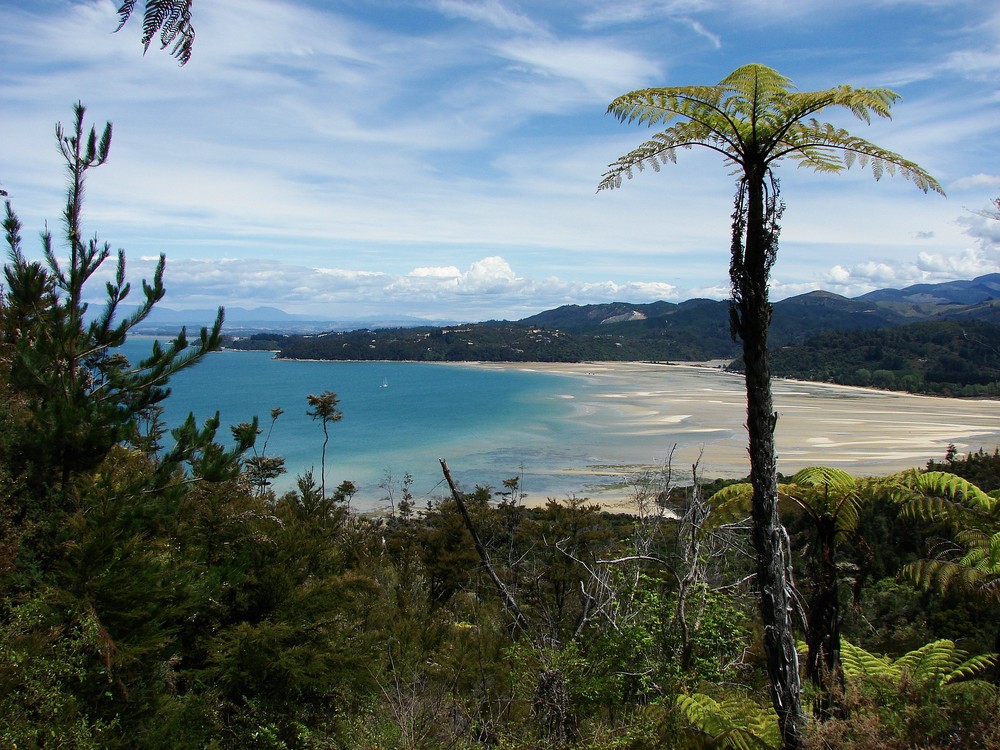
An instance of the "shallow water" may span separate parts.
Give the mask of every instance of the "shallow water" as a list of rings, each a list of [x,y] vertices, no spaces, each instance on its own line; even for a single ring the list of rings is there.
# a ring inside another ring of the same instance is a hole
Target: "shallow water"
[[[519,475],[530,502],[575,494],[609,502],[627,494],[627,478],[638,471],[661,465],[674,448],[673,465],[685,477],[697,461],[702,476],[743,477],[747,472],[743,379],[707,368],[621,363],[570,365],[469,365],[380,362],[316,362],[275,360],[269,352],[216,352],[174,379],[164,418],[169,426],[176,426],[192,411],[201,422],[220,410],[223,426],[248,421],[256,414],[266,432],[271,408],[283,408],[267,444],[267,454],[284,456],[289,473],[275,484],[280,491],[292,487],[296,475],[311,468],[319,478],[322,426],[308,418],[306,396],[329,390],[338,394],[344,419],[331,425],[327,459],[327,488],[349,479],[360,487],[355,506],[369,509],[384,504],[382,483],[388,470],[397,482],[409,471],[418,503],[445,494],[438,458],[446,459],[458,483],[467,490],[478,484],[499,488],[505,478]],[[968,402],[779,380],[774,385],[778,421],[779,470],[789,474],[809,464],[830,464],[861,474],[880,474],[923,464],[930,458],[941,458],[949,442],[964,450],[1000,445],[1000,402]],[[128,342],[126,352],[134,358],[148,351],[150,341],[136,338]]]

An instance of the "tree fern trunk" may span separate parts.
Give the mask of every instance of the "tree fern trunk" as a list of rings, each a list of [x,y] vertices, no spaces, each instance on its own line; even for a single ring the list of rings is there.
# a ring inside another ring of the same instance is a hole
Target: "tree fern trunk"
[[[774,438],[777,415],[774,411],[767,348],[771,309],[768,299],[768,277],[776,246],[777,195],[772,195],[772,206],[765,207],[764,171],[758,175],[750,174],[745,182],[745,212],[739,195],[734,223],[732,276],[734,299],[734,328],[742,340],[747,398],[747,427],[749,440],[750,478],[753,489],[752,506],[752,541],[756,555],[757,584],[764,631],[764,647],[772,700],[778,717],[784,749],[795,750],[801,746],[804,720],[798,663],[792,624],[792,596],[787,534],[779,519],[776,460]],[[745,220],[746,243],[742,249],[742,225]]]
[[[806,640],[808,648],[807,663],[807,675],[820,692],[815,704],[816,715],[823,720],[830,718],[841,711],[837,696],[842,693],[844,686],[843,674],[840,663],[841,622],[836,553],[836,520],[829,516],[821,516],[817,521],[817,546],[820,558],[814,595],[809,607],[808,626]]]

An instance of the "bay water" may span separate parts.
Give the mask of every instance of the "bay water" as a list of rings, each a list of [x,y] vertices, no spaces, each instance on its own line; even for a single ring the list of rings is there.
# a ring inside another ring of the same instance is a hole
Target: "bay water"
[[[219,438],[229,438],[228,426],[258,417],[263,431],[256,448],[284,458],[288,472],[273,484],[278,493],[294,488],[296,476],[310,470],[320,482],[323,425],[308,416],[308,394],[337,393],[342,419],[330,425],[325,469],[328,492],[347,479],[359,488],[353,507],[369,511],[387,506],[387,479],[398,500],[403,474],[413,475],[412,492],[418,506],[449,493],[438,460],[444,458],[463,491],[483,485],[499,491],[505,479],[518,476],[529,503],[580,496],[613,506],[628,500],[631,480],[671,459],[679,481],[689,480],[696,464],[700,478],[741,478],[748,473],[745,390],[742,378],[706,367],[644,363],[590,363],[583,365],[475,365],[396,362],[279,361],[269,352],[215,351],[171,380],[171,396],[163,403],[165,425],[175,428],[192,412],[200,424],[219,411],[223,427]],[[941,459],[951,444],[961,452],[1000,447],[1000,401],[935,398],[823,384],[780,380],[773,383],[778,420],[776,434],[779,470],[789,476],[805,466],[827,464],[861,475],[882,475]],[[133,336],[123,350],[133,363],[149,352],[151,340]],[[268,436],[271,409],[284,410]]]
[[[599,460],[572,435],[572,406],[563,396],[572,383],[585,388],[583,379],[565,375],[509,370],[487,370],[458,365],[399,362],[343,362],[278,360],[269,352],[224,351],[209,354],[197,365],[176,375],[170,382],[171,395],[163,402],[165,426],[175,428],[192,412],[199,424],[219,411],[221,419],[220,439],[229,439],[228,426],[258,417],[264,433],[258,437],[257,449],[261,451],[267,438],[266,454],[284,457],[288,472],[273,484],[278,492],[293,488],[296,476],[310,469],[319,484],[323,435],[321,423],[308,416],[307,395],[331,391],[337,394],[342,420],[330,424],[326,460],[327,491],[348,479],[359,488],[353,506],[368,510],[385,504],[386,488],[378,486],[390,479],[399,497],[399,484],[406,472],[413,476],[412,492],[420,506],[428,499],[448,494],[438,459],[445,458],[459,486],[469,491],[479,484],[501,489],[504,479],[525,474],[524,487],[536,499],[585,492],[597,479],[568,479],[563,470]],[[151,340],[132,336],[122,351],[133,363],[149,352]],[[284,410],[270,429],[270,413],[275,407]]]

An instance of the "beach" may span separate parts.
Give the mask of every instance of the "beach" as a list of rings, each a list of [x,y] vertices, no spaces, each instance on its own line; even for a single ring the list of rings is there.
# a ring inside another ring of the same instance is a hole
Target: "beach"
[[[695,462],[701,479],[744,478],[748,472],[744,379],[707,364],[588,362],[572,364],[507,363],[319,362],[276,360],[268,352],[218,352],[171,380],[172,396],[165,402],[164,423],[176,427],[192,412],[200,423],[220,411],[223,424],[235,424],[259,415],[264,433],[257,449],[284,458],[287,473],[274,482],[278,493],[294,489],[297,477],[310,470],[318,477],[323,433],[306,412],[306,395],[334,391],[344,416],[331,431],[326,466],[330,485],[349,479],[358,487],[354,507],[372,511],[387,507],[385,481],[388,471],[398,480],[410,473],[414,498],[420,507],[447,493],[438,459],[444,458],[463,490],[487,485],[495,490],[507,479],[518,475],[530,505],[576,496],[618,508],[630,498],[634,476],[660,468],[671,457],[675,480],[690,483]],[[774,383],[778,469],[788,476],[808,465],[833,465],[858,475],[882,475],[943,459],[950,443],[963,453],[981,448],[991,452],[1000,444],[1000,401],[948,399],[777,379]],[[148,353],[148,341],[134,341],[126,354],[132,358]],[[271,430],[266,417],[275,407],[284,411]]]
[[[702,478],[742,478],[750,471],[746,448],[744,381],[742,376],[725,373],[706,363],[673,364],[594,362],[590,363],[479,363],[478,368],[499,368],[574,376],[585,379],[590,386],[562,396],[573,405],[572,421],[593,433],[595,454],[601,455],[601,464],[567,470],[567,474],[586,474],[606,478],[658,467],[672,454],[674,472],[689,477],[695,462]],[[950,444],[963,453],[981,448],[991,452],[1000,444],[1000,401],[950,399],[802,381],[776,380],[772,383],[777,414],[776,441],[779,471],[789,475],[812,464],[834,466],[858,475],[883,475],[914,467],[923,467],[929,459],[942,460]],[[604,502],[621,501],[624,489],[593,487],[592,498]]]

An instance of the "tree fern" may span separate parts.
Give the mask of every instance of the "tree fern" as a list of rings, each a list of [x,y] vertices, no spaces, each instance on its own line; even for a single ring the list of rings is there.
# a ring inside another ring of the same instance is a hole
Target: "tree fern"
[[[676,149],[699,145],[721,153],[731,164],[744,166],[750,158],[763,154],[765,168],[787,156],[816,171],[836,173],[856,165],[870,168],[877,181],[885,174],[899,174],[925,192],[944,192],[938,182],[915,163],[831,124],[818,122],[812,115],[832,106],[843,107],[868,124],[873,117],[890,118],[890,108],[900,97],[890,89],[841,86],[814,92],[796,92],[790,79],[765,66],[751,63],[734,71],[716,86],[692,86],[638,90],[613,100],[607,111],[623,122],[650,126],[666,124],[680,117],[686,121],[675,124],[610,165],[597,189],[620,188],[623,176],[631,180],[634,168],[676,158]]]
[[[689,726],[685,733],[688,741],[697,746],[722,750],[729,747],[735,750],[762,750],[780,747],[781,741],[776,715],[772,709],[763,707],[746,695],[733,692],[725,695],[719,700],[702,693],[678,696],[677,706]]]
[[[957,647],[953,640],[941,639],[917,648],[895,659],[871,653],[845,640],[842,644],[842,659],[844,671],[849,680],[882,679],[897,685],[905,681],[917,683],[927,689],[939,689],[959,680],[974,678],[995,664],[998,656],[993,654],[972,656]]]
[[[919,474],[910,472],[902,476],[893,492],[904,516],[941,524],[950,531],[955,544],[950,553],[937,558],[917,561],[904,567],[902,574],[924,588],[945,591],[952,589],[962,590],[992,601],[1000,601],[1000,503],[997,498],[961,477],[945,472],[930,472]]]
[[[765,633],[764,645],[773,704],[778,715],[784,745],[791,750],[801,745],[801,728],[805,722],[791,620],[792,586],[786,535],[780,524],[774,432],[776,416],[771,390],[767,338],[772,314],[768,288],[771,269],[777,256],[779,225],[784,207],[773,168],[781,159],[789,158],[820,172],[838,172],[855,164],[870,165],[875,178],[896,171],[924,191],[943,192],[941,187],[926,171],[899,155],[813,118],[818,112],[831,107],[843,107],[866,123],[874,117],[887,118],[898,95],[888,89],[841,86],[814,92],[796,92],[790,79],[765,66],[753,63],[736,69],[716,85],[645,89],[626,94],[612,101],[607,111],[623,122],[649,126],[668,125],[666,129],[609,165],[598,185],[598,190],[615,189],[645,166],[658,171],[660,165],[675,160],[677,149],[699,146],[719,153],[738,179],[732,215],[730,275],[732,294],[729,319],[733,337],[742,339],[747,399],[747,423],[751,476],[751,538],[755,548],[761,612]]]
[[[173,44],[170,54],[183,65],[189,61],[192,54],[195,34],[191,21],[191,11],[193,0],[146,0],[143,18],[143,31],[141,39],[145,53],[149,48],[153,38],[159,33],[160,48],[165,49]],[[135,8],[136,0],[124,0],[118,9],[119,19],[118,31],[127,23]]]

